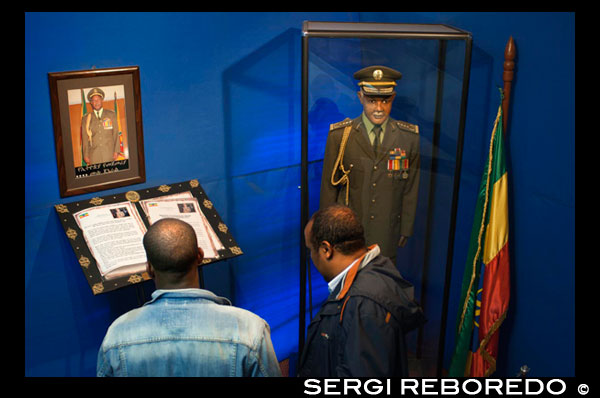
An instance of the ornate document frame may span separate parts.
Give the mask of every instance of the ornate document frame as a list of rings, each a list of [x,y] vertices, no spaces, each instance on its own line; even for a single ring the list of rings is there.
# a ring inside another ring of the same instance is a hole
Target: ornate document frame
[[[219,250],[217,258],[203,260],[202,266],[236,257],[243,253],[228,228],[219,215],[214,205],[202,188],[198,181],[194,180],[148,188],[100,197],[95,197],[90,200],[85,200],[55,205],[56,210],[81,269],[94,295],[111,291],[119,288],[136,284],[150,279],[148,274],[144,270],[113,278],[106,278],[100,272],[97,261],[87,243],[83,233],[74,216],[76,212],[80,214],[83,210],[127,201],[133,205],[147,229],[149,224],[147,217],[139,202],[148,199],[154,199],[179,193],[190,192],[197,201],[210,226],[225,248]]]

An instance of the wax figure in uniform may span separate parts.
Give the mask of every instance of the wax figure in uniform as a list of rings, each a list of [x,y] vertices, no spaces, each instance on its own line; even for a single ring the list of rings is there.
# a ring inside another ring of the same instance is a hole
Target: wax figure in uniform
[[[395,261],[397,247],[405,245],[407,238],[412,235],[419,187],[420,165],[418,126],[389,117],[395,94],[396,80],[401,79],[401,73],[385,66],[370,66],[355,73],[353,77],[359,81],[360,90],[357,95],[363,106],[363,113],[355,119],[348,119],[331,125],[326,144],[320,194],[320,209],[334,203],[346,204],[355,211],[363,224],[368,246],[377,242],[383,254]]]
[[[117,159],[120,150],[118,133],[118,123],[115,112],[111,110],[103,108],[104,91],[98,88],[93,88],[87,95],[88,100],[92,106],[92,111],[83,116],[81,125],[82,133],[83,158],[87,164],[91,164],[109,162]]]
[[[356,214],[346,206],[332,205],[315,213],[304,230],[305,240],[315,266],[328,284],[330,295],[308,327],[306,341],[299,364],[299,377],[407,377],[408,371],[405,338],[406,333],[424,324],[425,320],[422,310],[413,299],[413,286],[403,279],[392,262],[381,254],[378,245],[365,246],[364,230]]]
[[[203,257],[202,250],[198,248],[196,234],[190,225],[180,220],[165,218],[153,224],[145,235],[143,241],[148,260],[147,271],[154,280],[157,290],[152,293],[152,299],[141,307],[127,312],[112,323],[108,330],[98,353],[97,376],[187,376],[225,377],[230,376],[282,376],[271,341],[269,326],[264,320],[249,311],[231,306],[229,300],[199,288],[198,267]]]

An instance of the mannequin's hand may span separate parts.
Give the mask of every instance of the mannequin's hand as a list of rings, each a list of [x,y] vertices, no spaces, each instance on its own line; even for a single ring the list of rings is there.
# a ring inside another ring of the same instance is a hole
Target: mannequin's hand
[[[398,247],[404,247],[406,245],[408,238],[409,237],[401,236],[398,243]]]

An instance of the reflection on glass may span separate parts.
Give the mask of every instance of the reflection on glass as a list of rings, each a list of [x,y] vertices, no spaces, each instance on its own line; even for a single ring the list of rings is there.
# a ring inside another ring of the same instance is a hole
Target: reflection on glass
[[[378,220],[380,225],[392,224],[399,229],[403,209],[413,201],[411,226],[402,233],[386,231],[388,241],[396,241],[394,245],[388,244],[387,254],[394,259],[401,274],[415,286],[415,296],[424,308],[429,321],[423,329],[408,336],[409,360],[413,376],[431,376],[436,374],[444,305],[444,289],[454,187],[459,142],[465,70],[468,48],[465,40],[436,40],[416,38],[366,38],[310,37],[308,48],[308,213],[313,214],[323,202],[324,186],[331,185],[332,166],[328,164],[328,151],[338,156],[339,141],[329,147],[333,135],[341,135],[346,126],[350,126],[367,147],[369,140],[362,115],[365,107],[360,98],[359,80],[354,78],[354,73],[368,66],[387,66],[400,72],[402,76],[396,83],[387,126],[381,143],[390,144],[388,132],[405,135],[414,139],[382,147],[378,163],[358,144],[346,146],[343,163],[349,179],[348,206],[369,209],[361,214],[364,224]],[[371,193],[387,183],[404,184],[405,189],[415,188],[412,199],[404,198],[404,188],[397,193]],[[312,280],[313,309],[327,298],[326,286],[318,283],[313,271]],[[346,185],[339,185],[335,194],[335,202],[344,203]],[[394,209],[386,201],[393,202],[398,206]],[[400,236],[411,237],[402,243]],[[373,240],[387,240],[376,235]],[[417,176],[411,185],[406,182]],[[404,180],[403,170],[408,174]]]

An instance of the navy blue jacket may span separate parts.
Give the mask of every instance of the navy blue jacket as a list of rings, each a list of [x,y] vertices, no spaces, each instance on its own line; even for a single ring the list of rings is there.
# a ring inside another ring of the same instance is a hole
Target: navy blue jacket
[[[378,254],[379,248],[374,245],[364,258],[356,263],[348,272],[344,280],[330,295],[308,327],[306,342],[299,365],[298,376],[303,377],[404,377],[408,376],[405,334],[425,323],[425,318],[421,309],[413,298],[413,286],[403,278],[388,258]]]

